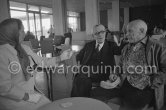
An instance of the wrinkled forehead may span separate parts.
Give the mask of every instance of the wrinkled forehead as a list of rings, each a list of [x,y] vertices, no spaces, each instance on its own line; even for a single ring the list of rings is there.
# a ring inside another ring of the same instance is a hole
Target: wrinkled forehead
[[[134,30],[139,30],[143,29],[145,33],[147,30],[147,24],[143,21],[139,20],[135,20],[135,21],[130,22],[127,27],[127,30],[131,29]]]
[[[133,23],[129,23],[127,26],[127,31],[131,30],[135,31],[133,30],[138,30],[138,28],[137,24]]]
[[[105,27],[102,25],[98,25],[94,26],[93,32],[96,33],[96,32],[105,31]]]

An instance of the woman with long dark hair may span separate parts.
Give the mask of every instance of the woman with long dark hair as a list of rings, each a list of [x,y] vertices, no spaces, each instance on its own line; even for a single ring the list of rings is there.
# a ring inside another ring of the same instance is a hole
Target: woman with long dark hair
[[[25,36],[24,28],[22,22],[18,19],[11,18],[5,20],[0,23],[0,110],[35,110],[40,107],[50,102],[47,98],[36,90],[33,88],[35,87],[34,78],[35,71],[33,71],[33,69],[34,65],[51,66],[57,66],[59,62],[68,59],[72,56],[72,52],[71,50],[67,50],[63,52],[60,56],[51,58],[50,59],[46,58],[43,58],[39,56],[31,50],[28,46],[21,44]],[[31,71],[28,70],[31,69]]]

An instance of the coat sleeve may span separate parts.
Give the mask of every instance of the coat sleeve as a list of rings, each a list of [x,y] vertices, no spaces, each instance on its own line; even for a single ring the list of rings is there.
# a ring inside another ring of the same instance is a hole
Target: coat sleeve
[[[115,42],[112,42],[112,46],[114,55],[121,55],[121,52],[124,47],[126,45],[125,41],[124,43],[123,41],[119,47]]]
[[[21,88],[16,85],[15,86],[12,82],[12,74],[14,74],[10,72],[8,68],[10,66],[9,63],[9,59],[5,56],[7,55],[2,55],[1,53],[0,58],[0,96],[9,98],[13,100],[17,100],[16,101],[22,100],[23,96],[24,98],[25,92],[25,91],[21,89]]]
[[[162,45],[162,50],[160,56],[160,61],[159,59],[160,63],[158,64],[160,64],[159,68],[160,72],[164,73],[163,74],[163,76],[165,84],[166,84],[166,46],[164,45]]]
[[[57,66],[58,65],[60,61],[60,57],[57,57],[47,58],[39,56],[35,53],[33,51],[31,48],[25,45],[22,45],[22,46],[28,55],[32,57],[37,65],[40,65],[46,67],[53,66]]]
[[[76,61],[81,63],[82,61],[86,50],[87,44],[85,44],[85,45],[76,56]]]

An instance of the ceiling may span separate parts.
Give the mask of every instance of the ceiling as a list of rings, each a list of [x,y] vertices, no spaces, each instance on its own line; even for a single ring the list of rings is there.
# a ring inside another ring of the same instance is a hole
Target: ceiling
[[[133,7],[146,6],[153,5],[157,5],[165,3],[166,0],[119,0],[120,2],[120,7]],[[85,5],[84,7],[85,1],[86,0],[66,0],[67,6],[67,10],[80,12],[85,10]],[[99,0],[100,5],[99,5],[101,10],[107,9],[111,9],[112,7],[112,1],[117,1],[115,0]]]
[[[132,7],[146,6],[155,5],[159,5],[165,3],[166,3],[165,0],[120,0],[121,6],[122,7],[126,5]]]
[[[136,7],[143,6],[152,5],[156,5],[165,3],[166,0],[119,0],[120,2],[120,7]],[[85,10],[85,0],[66,0],[67,8],[67,10],[73,11],[80,12]],[[36,5],[40,5],[50,7],[52,7],[52,0],[13,0],[11,1],[16,1],[21,2],[28,3]],[[100,5],[99,5],[101,10],[106,9],[111,9],[112,7],[111,8],[112,4],[112,1],[117,1],[115,0],[99,0]]]

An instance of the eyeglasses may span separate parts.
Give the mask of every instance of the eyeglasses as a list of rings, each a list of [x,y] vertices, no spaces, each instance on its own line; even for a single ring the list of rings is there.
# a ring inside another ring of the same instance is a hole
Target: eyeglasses
[[[104,34],[106,31],[102,31],[94,33],[94,35]]]

